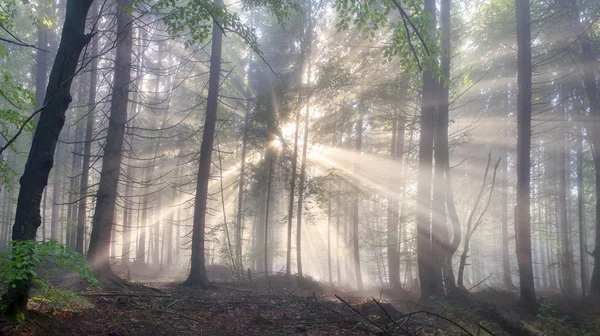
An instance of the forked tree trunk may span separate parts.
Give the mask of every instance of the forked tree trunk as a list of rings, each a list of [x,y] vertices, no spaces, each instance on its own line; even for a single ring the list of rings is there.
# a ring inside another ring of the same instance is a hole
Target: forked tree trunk
[[[106,142],[104,148],[103,161],[98,190],[96,196],[96,205],[92,225],[92,229],[88,254],[88,260],[92,268],[101,280],[111,281],[114,276],[110,267],[110,259],[109,254],[118,184],[120,173],[124,138],[127,119],[127,109],[131,77],[132,43],[132,19],[131,10],[134,0],[119,0],[117,4],[117,36],[116,59],[114,69],[114,80],[111,101],[111,111]]]
[[[11,238],[16,241],[35,240],[37,229],[41,225],[40,206],[43,190],[47,185],[49,173],[53,165],[53,157],[59,135],[65,120],[65,113],[72,100],[70,90],[73,76],[76,70],[81,52],[93,36],[85,34],[86,19],[92,0],[68,0],[66,4],[66,13],[60,42],[56,57],[51,71],[44,101],[45,108],[40,112],[39,124],[35,131],[28,159],[21,180],[14,226]],[[4,311],[7,315],[14,315],[24,311],[28,302],[31,279],[14,281],[3,298],[2,303],[7,306]]]

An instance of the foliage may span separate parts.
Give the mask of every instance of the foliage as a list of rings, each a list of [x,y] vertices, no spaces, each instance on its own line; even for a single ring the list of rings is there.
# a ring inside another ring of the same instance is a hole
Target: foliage
[[[349,29],[350,25],[353,25],[368,38],[375,39],[375,31],[389,29],[391,34],[389,43],[384,46],[384,59],[389,62],[399,57],[402,67],[402,71],[407,74],[412,74],[425,68],[442,77],[437,58],[440,52],[439,43],[436,36],[429,33],[432,19],[429,13],[424,12],[422,1],[411,0],[406,2],[406,7],[402,7],[397,0],[386,0],[382,2],[374,0],[335,0],[335,6],[339,20],[336,26],[338,31]],[[391,19],[390,13],[399,11],[398,7],[403,8],[402,19],[396,21]]]
[[[11,68],[8,63],[11,57],[6,45],[0,45],[0,132],[5,140],[9,138],[9,134],[23,125],[25,131],[32,131],[35,124],[31,121],[24,125],[26,119],[23,112],[31,110],[34,100],[34,96],[32,92],[26,89],[24,85],[16,80]],[[0,180],[0,184],[10,188],[11,182],[16,175],[16,173],[6,160],[5,153],[0,151]],[[15,1],[7,1],[0,11],[0,25],[5,29],[10,29],[13,25],[13,20],[16,13],[15,6]],[[14,151],[14,144],[11,144],[10,149]]]
[[[558,336],[561,335],[579,335],[586,336],[597,335],[600,331],[600,326],[597,321],[588,325],[581,323],[577,323],[567,316],[558,312],[547,299],[543,298],[541,301],[540,306],[533,325],[543,331],[545,335],[553,336],[554,335]]]
[[[220,19],[220,28],[225,32],[230,31],[241,37],[252,49],[255,53],[260,53],[257,37],[253,29],[244,24],[238,14],[230,11],[226,7],[215,5],[213,1],[207,0],[179,1],[172,0],[160,0],[153,6],[157,11],[165,10],[166,12],[164,19],[170,33],[176,35],[182,35],[186,36],[186,45],[189,46],[195,43],[201,43],[207,40],[211,33],[213,20]],[[272,14],[277,18],[278,23],[283,24],[288,18],[293,10],[297,9],[295,2],[291,0],[249,0],[243,2],[243,9],[246,10],[259,6],[267,7]],[[138,0],[137,3],[143,2]]]
[[[11,285],[15,288],[14,281],[23,280],[31,280],[37,293],[31,296],[33,300],[47,304],[53,308],[66,306],[72,309],[77,305],[81,306],[84,301],[71,291],[54,288],[47,280],[51,276],[66,270],[74,271],[84,280],[97,288],[99,284],[84,258],[79,254],[72,251],[69,247],[54,240],[46,242],[26,241],[10,241],[10,252],[0,253],[0,284],[7,286]]]

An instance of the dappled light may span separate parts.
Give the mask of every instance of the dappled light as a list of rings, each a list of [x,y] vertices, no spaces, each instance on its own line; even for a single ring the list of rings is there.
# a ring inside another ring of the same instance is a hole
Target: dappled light
[[[600,6],[593,0],[530,1],[526,0],[419,0],[415,1],[299,0],[229,1],[220,0],[14,0],[0,4],[0,335],[599,335],[600,269],[594,260],[600,256],[600,67]]]

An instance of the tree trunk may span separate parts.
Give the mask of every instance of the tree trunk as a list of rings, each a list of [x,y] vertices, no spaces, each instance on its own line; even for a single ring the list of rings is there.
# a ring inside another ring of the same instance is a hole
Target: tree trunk
[[[131,10],[134,0],[119,0],[117,4],[117,34],[116,59],[114,69],[114,80],[111,101],[111,111],[106,141],[103,156],[103,161],[98,190],[96,196],[96,205],[92,225],[92,229],[88,254],[88,260],[95,273],[103,280],[111,280],[114,276],[110,267],[109,251],[111,243],[111,234],[113,227],[113,223],[122,156],[122,150],[127,119],[127,107],[130,88],[132,51],[132,19]]]
[[[577,148],[577,193],[578,215],[579,240],[580,250],[580,266],[582,297],[585,298],[586,290],[588,285],[587,258],[586,233],[584,213],[583,186],[584,188],[583,173],[583,153],[582,144],[583,140],[582,131],[583,133],[582,127],[578,127]]]
[[[222,32],[220,26],[220,19],[217,19],[213,22],[212,33],[211,58],[209,80],[209,88],[203,133],[197,177],[196,193],[194,207],[194,212],[191,253],[191,266],[190,273],[185,282],[186,285],[197,286],[205,289],[209,287],[209,281],[206,273],[204,247],[205,234],[208,187],[210,176],[211,161],[216,123],[220,80],[222,41]],[[214,0],[215,6],[220,7],[224,6],[222,0]]]
[[[286,275],[289,276],[291,275],[291,261],[292,239],[292,227],[294,207],[294,202],[295,192],[297,163],[298,149],[298,143],[300,124],[300,120],[301,108],[296,113],[294,141],[294,146],[293,150],[291,171],[290,184],[289,203],[288,208],[288,212],[287,243],[286,266]],[[300,82],[302,85],[302,80]]]
[[[61,200],[60,200],[62,192],[61,190],[60,175],[60,165],[53,166],[53,184],[52,203],[51,226],[51,239],[58,241],[59,243],[62,242],[61,228],[59,215]],[[59,141],[56,147],[56,152],[55,154],[58,162],[62,162],[62,149],[65,145]]]
[[[393,193],[393,191],[387,200],[387,228],[386,233],[387,237],[386,241],[387,245],[387,253],[389,276],[389,286],[392,288],[400,288],[400,259],[398,239],[399,235],[398,216],[398,199],[396,199],[398,193]],[[396,160],[396,156],[397,150],[396,146],[397,142],[397,137],[405,135],[403,134],[398,134],[398,125],[403,122],[394,118],[392,121],[391,158],[392,160]],[[400,158],[400,168],[402,163]],[[394,168],[395,166],[395,162],[393,162]],[[392,188],[396,187],[394,184]]]
[[[581,22],[577,0],[571,0],[571,4],[572,18],[575,29],[575,35],[578,37],[581,48],[581,68],[584,85],[589,104],[590,110],[589,114],[593,121],[590,131],[590,136],[592,144],[593,156],[592,154],[595,171],[595,182],[596,204],[595,211],[596,215],[595,226],[595,235],[594,239],[595,247],[592,254],[595,261],[600,261],[600,157],[600,128],[596,125],[596,121],[600,118],[600,106],[598,90],[595,73],[596,74],[595,64],[597,63],[592,46],[590,35],[584,28]],[[591,299],[595,302],[600,302],[600,262],[596,262],[593,269],[589,289]]]
[[[564,295],[569,296],[575,295],[575,285],[574,278],[575,270],[569,240],[570,231],[569,228],[567,208],[568,199],[567,192],[568,188],[567,183],[567,160],[568,160],[566,140],[566,135],[562,129],[560,131],[561,134],[557,160],[558,176],[558,181],[557,185],[558,189],[558,203],[559,215],[558,219],[560,223],[562,257],[560,262],[561,264],[562,283],[563,283],[562,291]]]
[[[297,218],[296,246],[297,252],[297,262],[298,276],[303,277],[302,266],[302,216],[307,165],[308,134],[309,132],[311,95],[310,94],[305,97],[306,101],[305,106],[306,113],[304,127],[302,159],[301,169],[300,170],[298,195]],[[312,1],[308,0],[307,3],[308,8],[307,17],[308,21],[307,34],[307,41],[306,54],[308,58],[307,67],[307,81],[310,85],[312,70],[312,50],[313,30],[312,7]]]
[[[352,244],[353,260],[357,286],[359,290],[363,290],[362,275],[360,261],[359,226],[359,208],[360,188],[356,179],[354,189],[354,194],[352,198],[351,210],[352,220],[352,236],[351,234]],[[353,165],[353,173],[360,175],[360,161],[359,157],[361,153],[362,147],[363,126],[364,116],[363,111],[358,110],[359,115],[355,130],[356,134],[354,153],[357,157]],[[359,105],[359,109],[364,107]]]
[[[249,123],[251,110],[250,105],[250,100],[251,96],[248,88],[246,94],[246,113],[244,119],[244,130],[242,146],[239,181],[238,188],[238,197],[237,212],[235,238],[236,259],[240,272],[239,276],[243,279],[244,275],[244,270],[242,258],[242,248],[243,228],[244,210],[243,206],[244,198],[245,176],[246,156],[249,133]]]
[[[510,241],[508,230],[508,166],[509,168],[508,152],[506,151],[506,155],[505,162],[502,167],[501,190],[501,198],[502,206],[501,210],[502,232],[502,281],[505,288],[515,288],[513,283],[510,269],[509,248],[509,239]],[[506,122],[504,127],[508,127],[508,122]]]
[[[91,39],[93,35],[85,35],[85,29],[86,19],[92,0],[68,0],[66,4],[66,11],[62,34],[54,64],[51,71],[44,101],[45,108],[41,111],[38,124],[44,127],[36,127],[28,159],[20,183],[21,187],[19,191],[15,221],[12,234],[12,239],[18,241],[35,239],[37,229],[41,225],[40,206],[43,191],[47,184],[49,173],[53,165],[53,157],[59,135],[65,120],[65,113],[71,101],[70,88],[78,63],[80,54],[84,47]],[[14,315],[24,311],[28,302],[31,280],[16,280],[9,288],[2,301],[7,315]]]
[[[84,254],[84,240],[86,231],[87,213],[87,201],[89,177],[90,162],[92,141],[95,115],[94,113],[96,100],[98,64],[98,50],[99,46],[98,39],[94,39],[92,42],[90,70],[90,78],[88,102],[88,113],[86,123],[86,131],[83,155],[83,162],[80,186],[80,196],[77,226],[76,243],[76,252]],[[91,16],[98,16],[98,3],[94,2],[92,6]]]
[[[516,224],[517,253],[520,277],[520,297],[523,304],[530,309],[535,309],[536,303],[535,290],[533,276],[531,242],[530,217],[530,181],[531,121],[532,73],[530,17],[530,5],[528,0],[515,0],[517,32],[517,67],[518,71],[517,122],[518,133],[517,144],[517,191]]]
[[[418,269],[421,293],[421,299],[426,299],[437,294],[432,277],[433,267],[433,259],[430,242],[431,234],[430,226],[431,224],[431,214],[432,194],[431,190],[432,184],[432,164],[435,112],[435,80],[430,69],[425,69],[423,73],[422,94],[419,149],[419,157],[417,191],[417,216],[416,220],[417,232],[417,255]],[[432,36],[435,28],[436,6],[434,0],[426,0],[424,5],[425,12],[431,15],[428,30]]]

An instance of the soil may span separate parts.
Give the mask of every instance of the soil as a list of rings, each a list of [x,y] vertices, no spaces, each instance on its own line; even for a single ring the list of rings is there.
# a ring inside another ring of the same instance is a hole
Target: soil
[[[144,282],[127,282],[126,287],[97,289],[84,287],[80,282],[62,284],[87,300],[92,307],[51,309],[37,301],[32,302],[24,323],[16,325],[3,325],[7,322],[0,321],[0,335],[225,335],[373,335],[510,335],[525,334],[529,326],[533,335],[560,335],[560,333],[546,333],[536,328],[536,317],[519,309],[517,292],[490,288],[472,294],[472,306],[440,300],[418,301],[414,292],[403,290],[377,290],[358,292],[338,288],[309,279],[290,278],[284,275],[272,275],[266,278],[257,278],[251,282],[215,282],[214,289],[204,290],[182,286],[180,281]],[[581,335],[586,335],[589,323],[584,327],[582,321],[592,321],[597,318],[598,311],[575,300],[561,297],[555,293],[543,293],[547,297],[552,298],[552,306],[561,308],[553,313],[565,323],[581,327]],[[501,307],[501,311],[510,312],[523,321],[533,321],[525,324],[525,329],[513,329],[505,323],[503,315],[492,313],[490,306]]]

